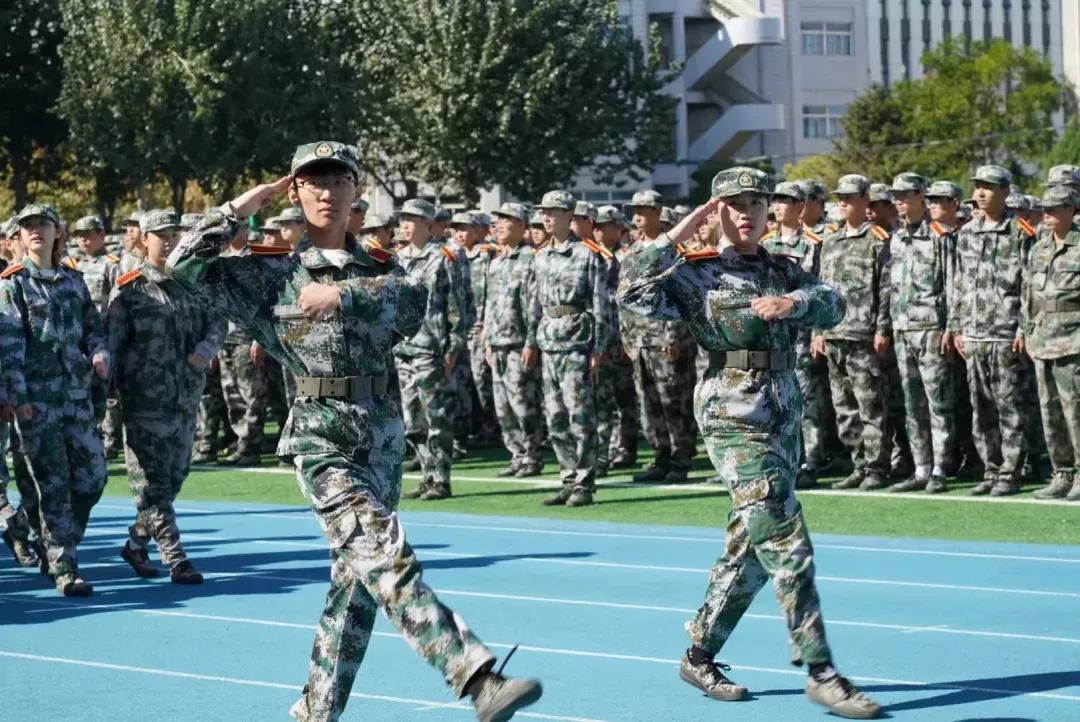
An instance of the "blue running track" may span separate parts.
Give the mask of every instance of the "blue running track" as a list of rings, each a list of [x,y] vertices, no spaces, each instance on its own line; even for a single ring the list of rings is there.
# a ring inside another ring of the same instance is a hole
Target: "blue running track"
[[[328,582],[328,553],[313,516],[303,508],[192,502],[180,506],[185,546],[208,580],[202,587],[181,587],[163,579],[138,580],[118,555],[134,512],[126,500],[108,497],[97,507],[80,556],[84,574],[97,590],[89,600],[61,599],[34,569],[18,569],[6,554],[0,562],[0,720],[283,721],[304,680],[314,630]],[[521,643],[507,673],[542,678],[546,695],[520,719],[668,722],[719,719],[778,721],[823,719],[826,713],[804,699],[803,672],[790,666],[786,631],[770,588],[764,589],[723,652],[733,678],[752,690],[750,702],[722,703],[709,700],[677,678],[677,662],[687,642],[683,626],[702,598],[708,568],[722,551],[722,529],[639,526],[433,513],[406,513],[404,527],[426,568],[426,579],[499,655]],[[840,668],[883,703],[892,718],[914,720],[1080,720],[1080,548],[817,535],[818,578],[829,636]],[[441,681],[381,619],[344,720],[472,720],[470,708],[451,699]]]

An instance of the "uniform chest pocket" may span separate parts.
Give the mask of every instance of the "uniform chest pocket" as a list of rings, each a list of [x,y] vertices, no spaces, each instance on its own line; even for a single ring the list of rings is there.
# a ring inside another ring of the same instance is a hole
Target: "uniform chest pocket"
[[[1053,265],[1052,273],[1055,283],[1059,288],[1069,290],[1080,290],[1080,262],[1074,261],[1059,261]]]
[[[748,293],[736,294],[725,294],[710,292],[707,297],[707,315],[716,331],[730,349],[766,349],[770,347],[768,329],[768,325],[750,309],[750,299],[757,296]]]

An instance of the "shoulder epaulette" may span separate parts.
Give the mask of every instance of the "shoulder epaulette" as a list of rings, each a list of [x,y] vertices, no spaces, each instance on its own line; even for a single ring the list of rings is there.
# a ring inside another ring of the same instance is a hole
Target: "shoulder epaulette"
[[[676,243],[675,246],[676,250],[679,255],[687,255],[688,251],[687,247],[681,243]]]
[[[1024,232],[1031,236],[1037,235],[1036,230],[1027,220],[1021,218],[1017,218],[1017,223]]]
[[[871,232],[880,240],[884,241],[890,238],[890,234],[886,230],[876,224],[871,226]]]
[[[805,228],[802,233],[809,240],[813,243],[817,244],[821,244],[823,241],[822,237],[811,230]]]
[[[69,257],[62,259],[62,264],[68,268],[72,270],[78,270],[78,262],[76,259]]]
[[[547,238],[549,239],[545,239],[541,244],[539,244],[536,248],[537,251],[541,250],[547,247],[550,243],[550,238]]]
[[[393,257],[393,253],[384,248],[379,243],[372,243],[365,248],[365,249],[369,257],[378,263],[383,264],[388,263]]]
[[[614,255],[606,248],[597,244],[593,241],[587,239],[583,239],[582,242],[588,249],[605,259],[610,260]]]
[[[944,227],[938,222],[934,221],[929,225],[932,231],[939,236],[943,236],[948,233]]]
[[[715,248],[708,248],[703,250],[687,254],[683,257],[688,261],[697,261],[717,258],[722,254]]]
[[[770,231],[760,238],[760,242],[771,240],[777,236],[777,232],[774,230]]]
[[[439,246],[440,250],[447,259],[452,263],[457,261],[457,258],[453,251],[451,251],[448,247],[444,246]]]
[[[479,246],[479,251],[482,253],[495,253],[499,252],[499,245],[490,243],[486,243]]]
[[[839,226],[832,223],[828,223],[825,227],[826,232],[831,233],[829,234],[835,233],[839,230]]]
[[[120,264],[120,258],[112,254],[106,254],[105,258],[109,261],[115,264]]]
[[[20,271],[24,268],[23,264],[17,263],[12,265],[7,268],[0,274],[0,278],[8,278]]]
[[[118,287],[122,287],[130,283],[143,275],[139,270],[133,270],[122,275],[117,279],[116,284]]]
[[[292,249],[287,246],[266,245],[258,244],[250,244],[249,249],[253,255],[266,256],[274,256],[287,255],[291,253]]]

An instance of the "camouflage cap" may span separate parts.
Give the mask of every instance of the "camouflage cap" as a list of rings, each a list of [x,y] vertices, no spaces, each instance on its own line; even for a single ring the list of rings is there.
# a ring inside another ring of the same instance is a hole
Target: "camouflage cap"
[[[176,213],[167,209],[154,209],[143,214],[140,219],[140,230],[144,233],[155,232],[180,227],[180,219]]]
[[[493,212],[492,215],[499,218],[508,218],[513,220],[517,220],[524,224],[528,225],[529,221],[529,216],[527,208],[522,203],[504,202],[498,210]]]
[[[360,173],[358,161],[355,150],[351,146],[335,141],[319,141],[317,142],[300,145],[295,150],[290,169],[290,174],[295,175],[304,168],[313,164],[323,162],[331,162],[341,165],[358,177]]]
[[[780,197],[793,199],[799,202],[803,202],[806,197],[805,191],[798,183],[786,181],[777,183],[773,191],[773,198]]]
[[[869,179],[862,175],[856,174],[847,174],[838,179],[836,189],[831,193],[834,195],[846,194],[851,195],[864,195],[870,190],[870,183]]]
[[[477,225],[475,215],[472,211],[462,211],[454,214],[449,223],[450,227],[461,226],[472,226]],[[402,214],[407,211],[402,210]]]
[[[1026,196],[1018,192],[1012,192],[1007,196],[1005,204],[1007,208],[1015,210],[1030,210],[1030,203]]]
[[[615,205],[604,205],[599,208],[594,222],[598,225],[608,223],[616,223],[623,224],[625,219],[621,211]]]
[[[442,223],[446,223],[450,221],[453,215],[450,210],[441,207],[437,208],[434,220],[436,222]]]
[[[1001,186],[1010,186],[1012,182],[1012,174],[1006,169],[997,165],[984,165],[977,168],[975,172],[968,180],[988,183]]]
[[[664,206],[661,210],[659,222],[673,226],[680,222],[673,208]]]
[[[892,191],[901,191],[924,192],[927,188],[927,179],[921,175],[913,172],[906,172],[898,174],[894,177],[891,188]]]
[[[301,209],[294,206],[290,206],[285,208],[275,217],[279,224],[282,223],[305,223],[306,220]]]
[[[99,217],[93,215],[81,217],[77,220],[72,228],[73,233],[100,231],[104,231],[104,225]]]
[[[1049,186],[1071,184],[1080,184],[1080,168],[1074,165],[1066,164],[1052,166],[1049,171],[1047,180],[1044,185]]]
[[[630,202],[626,205],[631,208],[638,207],[649,207],[659,209],[663,208],[663,200],[660,193],[651,189],[645,189],[634,193]]]
[[[680,218],[680,220],[690,214],[693,210],[693,208],[687,205],[683,204],[676,205],[673,209]]]
[[[963,193],[962,188],[953,182],[942,180],[932,182],[927,189],[925,194],[927,198],[951,198],[959,201],[962,197]]]
[[[382,215],[375,213],[370,213],[365,216],[365,219],[360,231],[369,231],[384,228],[388,228],[391,224],[390,219]]]
[[[529,221],[529,227],[544,227],[543,217],[540,211],[534,211]]]
[[[1044,208],[1040,198],[1036,196],[1028,194],[1024,196],[1028,199],[1029,209],[1035,211],[1042,211]]]
[[[893,202],[894,198],[891,187],[887,184],[881,183],[872,183],[868,190],[868,195],[870,203],[877,202]]]
[[[409,199],[404,202],[398,212],[399,215],[409,215],[421,217],[429,221],[433,221],[435,217],[436,211],[434,204],[428,201],[421,199]]]
[[[492,221],[491,216],[488,214],[478,210],[473,210],[472,213],[474,220],[474,225],[487,227],[491,225]]]
[[[352,210],[357,211],[361,213],[366,213],[369,207],[368,201],[361,198],[356,198],[353,202],[350,207]]]
[[[276,231],[280,231],[281,229],[278,217],[272,217],[267,219],[260,225],[258,230],[265,232]]]
[[[124,221],[125,225],[139,225],[142,214],[138,211],[135,211],[130,214],[127,217]]]
[[[199,223],[205,218],[204,214],[198,213],[187,213],[180,216],[180,227],[183,229],[188,229],[192,228]]]
[[[745,192],[755,193],[770,196],[772,189],[772,183],[769,175],[755,168],[743,167],[736,166],[719,172],[713,177],[711,185],[711,199],[737,196]]]
[[[572,212],[576,205],[576,201],[573,195],[566,191],[560,190],[554,190],[545,193],[541,201],[536,207],[539,210],[563,210]]]
[[[58,213],[52,206],[45,204],[30,204],[26,206],[16,215],[15,220],[20,225],[26,220],[33,217],[42,217],[52,222],[58,226],[60,225],[60,221]]]
[[[971,206],[961,204],[957,210],[957,217],[962,220],[970,220],[971,216]]]
[[[1048,209],[1065,206],[1075,209],[1080,208],[1080,193],[1064,184],[1050,185],[1045,191],[1041,199],[1041,204],[1044,209]]]
[[[801,179],[794,181],[803,192],[806,200],[824,200],[828,195],[828,190],[825,184],[815,179]]]
[[[597,210],[595,205],[591,203],[583,201],[578,201],[575,205],[573,212],[573,216],[579,216],[588,218],[595,221]]]

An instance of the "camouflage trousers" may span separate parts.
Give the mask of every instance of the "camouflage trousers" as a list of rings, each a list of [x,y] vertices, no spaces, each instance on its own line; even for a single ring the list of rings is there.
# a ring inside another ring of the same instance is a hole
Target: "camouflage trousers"
[[[1047,447],[1054,472],[1072,476],[1076,474],[1078,460],[1080,456],[1080,354],[1048,360],[1038,359],[1034,361],[1043,425]]]
[[[540,464],[541,413],[537,400],[541,382],[539,367],[526,370],[521,360],[521,348],[502,347],[491,349],[492,363],[491,367],[494,405],[504,444],[511,455],[511,464],[517,467],[536,465]]]
[[[620,349],[597,369],[595,380],[597,429],[598,437],[597,468],[607,469],[615,458],[636,458],[636,439],[638,427],[638,411],[633,379],[633,365]]]
[[[833,435],[828,429],[836,424],[832,418],[829,385],[828,365],[826,360],[812,358],[807,348],[800,347],[796,374],[803,399],[804,411],[801,424],[803,451],[802,463],[811,468],[819,468],[829,456],[825,439]]]
[[[884,354],[883,363],[886,374],[886,386],[887,390],[886,403],[885,431],[891,451],[890,464],[892,468],[912,465],[912,454],[906,430],[906,417],[905,402],[895,345],[891,345]]]
[[[87,398],[51,404],[33,403],[33,417],[16,421],[22,452],[26,457],[37,493],[41,532],[52,574],[74,572],[77,568],[77,546],[83,538],[92,508],[100,498],[106,482],[106,468],[102,444],[96,426],[91,400]]]
[[[1048,452],[1047,441],[1044,435],[1041,420],[1041,413],[1039,389],[1033,363],[1026,363],[1030,358],[1025,354],[1025,363],[1021,371],[1021,380],[1023,385],[1021,413],[1025,439],[1026,452],[1022,460],[1022,468],[1025,472],[1029,470],[1034,474],[1041,459],[1046,458]]]
[[[104,447],[108,453],[121,450],[122,444],[122,413],[119,399],[111,395],[106,398],[104,418],[100,421],[100,428]]]
[[[474,407],[473,397],[475,392],[471,374],[471,354],[467,351],[455,358],[455,364],[452,370],[449,385],[451,394],[450,401],[450,413],[453,425],[453,438],[464,444],[471,429]]]
[[[711,570],[704,602],[686,628],[692,643],[712,654],[718,654],[760,590],[770,578],[798,658],[809,665],[831,661],[814,575],[813,548],[799,502],[793,490],[799,453],[798,428],[801,405],[796,402],[792,410],[773,422],[764,433],[716,433],[702,417],[698,419],[710,459],[727,486],[731,499],[724,553]],[[707,407],[700,398],[709,386],[708,378],[699,393],[698,409]],[[792,377],[792,395],[796,394]]]
[[[234,436],[229,425],[228,410],[222,388],[220,367],[220,363],[208,367],[206,380],[197,413],[196,436],[195,449],[201,454],[212,455],[228,446],[228,437]],[[221,439],[222,434],[227,438]]]
[[[560,466],[561,481],[565,487],[590,491],[595,490],[595,467],[597,451],[596,415],[594,379],[589,370],[589,355],[583,351],[545,352],[541,353],[544,408],[551,443]]]
[[[664,349],[649,347],[638,349],[633,354],[633,375],[636,391],[640,404],[642,426],[646,439],[655,452],[655,465],[676,470],[689,470],[695,453],[696,432],[693,422],[693,394],[695,371],[695,346],[686,343],[676,346],[677,354],[674,360],[670,359]]]
[[[189,472],[196,420],[194,411],[171,409],[156,409],[151,411],[125,412],[125,455],[129,486],[136,508],[136,520],[129,530],[130,545],[144,550],[152,538],[156,543],[162,562],[171,568],[188,558],[181,544],[174,503]]]
[[[403,451],[401,418],[387,415],[383,423],[371,424],[371,447],[355,450],[369,441],[359,439],[338,453],[315,453],[294,457],[300,488],[311,505],[330,543],[331,581],[313,645],[306,686],[289,713],[300,722],[332,722],[341,718],[368,645],[377,612],[381,610],[414,650],[441,673],[454,695],[461,697],[470,678],[493,665],[495,658],[454,611],[443,605],[423,579],[421,566],[408,542],[395,509],[400,488]],[[356,419],[342,420],[342,428],[350,428]]]
[[[432,355],[419,355],[410,357],[397,356],[396,363],[401,389],[405,428],[405,437],[415,448],[420,462],[425,485],[435,483],[449,485],[450,479],[454,438],[452,421],[455,396],[454,389],[446,377],[442,358]]]
[[[470,428],[474,433],[495,437],[497,429],[493,384],[493,371],[487,360],[479,337],[469,339],[469,356],[471,369],[471,387],[474,394],[472,398],[472,416]]]
[[[10,479],[6,463],[0,463],[0,521],[14,515],[16,510],[10,503],[7,492],[10,483]],[[7,450],[10,431],[10,424],[6,422],[0,422],[0,449],[5,459]]]
[[[1021,396],[1024,390],[1023,371],[1028,362],[1026,354],[1012,351],[1012,341],[974,341],[965,339],[967,375],[973,405],[973,429],[976,447],[985,467],[984,478],[997,478],[1018,483],[1023,455],[1026,449]]]
[[[950,356],[941,353],[942,331],[938,330],[896,332],[895,345],[906,412],[906,430],[912,449],[913,460],[917,467],[939,466],[943,469],[953,468],[954,434],[954,395],[950,365]]]
[[[267,392],[266,396],[267,410],[270,419],[276,422],[279,428],[284,427],[291,403],[286,397],[286,388],[283,367],[272,357],[267,356],[263,366],[261,367],[266,379]]]
[[[267,378],[263,368],[255,366],[250,357],[250,343],[225,344],[220,353],[222,389],[228,409],[230,425],[237,437],[237,451],[242,454],[260,454],[262,445],[268,400]]]
[[[40,505],[37,489],[26,456],[22,453],[19,436],[10,425],[5,423],[6,430],[5,434],[10,440],[14,480],[20,496],[19,505],[17,509],[9,505],[6,510],[0,513],[0,520],[12,533],[15,538],[29,542],[32,532],[41,537],[40,516]]]
[[[829,339],[826,344],[830,388],[841,441],[850,453],[856,471],[888,475],[890,468],[891,442],[886,432],[887,373],[882,360],[873,350],[871,342],[840,339]]]

